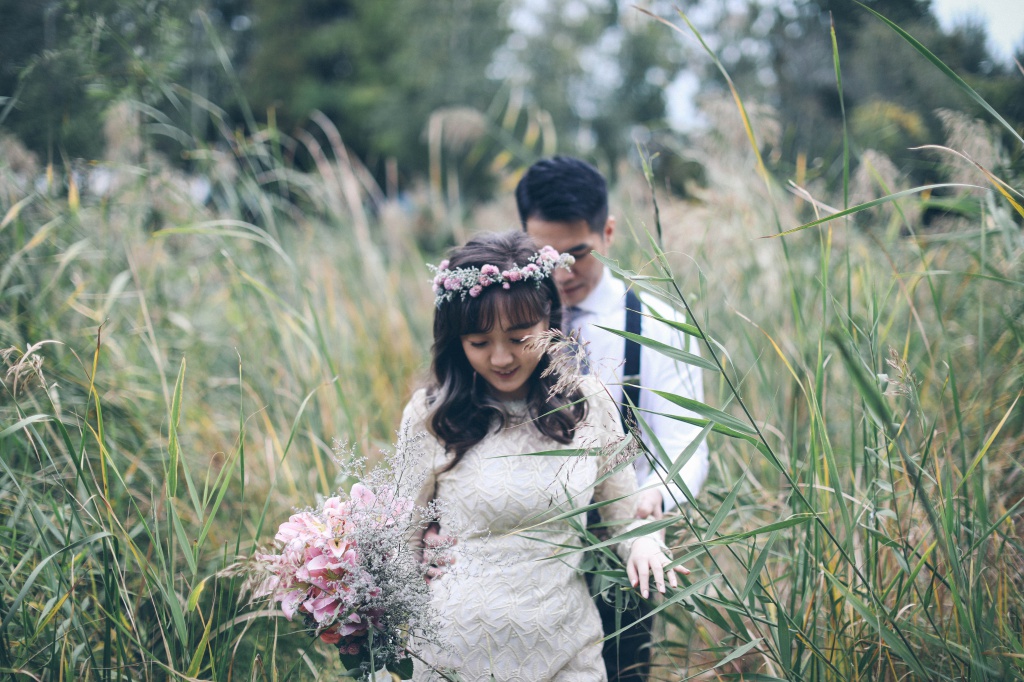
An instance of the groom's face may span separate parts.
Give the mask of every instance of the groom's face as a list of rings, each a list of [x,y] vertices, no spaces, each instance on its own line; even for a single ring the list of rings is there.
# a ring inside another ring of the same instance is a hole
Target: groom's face
[[[538,246],[550,245],[559,252],[572,254],[576,260],[570,271],[559,268],[552,273],[564,306],[578,305],[597,287],[603,275],[604,266],[591,252],[606,256],[614,234],[614,218],[610,216],[601,232],[593,232],[585,219],[572,222],[549,221],[534,217],[526,220],[526,231]]]

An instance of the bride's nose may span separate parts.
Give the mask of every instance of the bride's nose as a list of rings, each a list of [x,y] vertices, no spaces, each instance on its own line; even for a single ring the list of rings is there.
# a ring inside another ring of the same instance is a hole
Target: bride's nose
[[[514,357],[509,348],[504,344],[495,344],[494,350],[491,357],[492,365],[499,368],[510,365],[513,361]]]

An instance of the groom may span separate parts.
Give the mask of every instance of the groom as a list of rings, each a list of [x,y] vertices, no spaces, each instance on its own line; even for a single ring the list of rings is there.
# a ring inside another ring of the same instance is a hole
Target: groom
[[[651,431],[641,434],[650,452],[658,452],[652,445],[652,433],[670,458],[675,459],[700,432],[700,428],[662,415],[686,412],[651,391],[659,390],[703,401],[701,369],[682,363],[598,327],[602,326],[627,331],[697,354],[699,349],[697,338],[690,338],[645,314],[655,309],[662,317],[679,320],[680,316],[659,302],[630,291],[591,252],[607,256],[615,235],[615,218],[609,214],[606,180],[594,167],[576,158],[558,156],[537,162],[528,169],[516,188],[517,207],[523,228],[538,245],[550,245],[577,258],[570,272],[559,270],[553,275],[562,299],[566,332],[578,330],[587,351],[589,371],[599,376],[619,403],[624,403],[623,379],[644,388],[627,387],[626,394],[638,408]],[[650,618],[614,640],[605,641],[604,656],[610,682],[646,679],[649,659]],[[645,457],[635,460],[639,487],[637,517],[657,519],[687,499],[675,485],[665,485]],[[707,444],[702,443],[680,472],[691,494],[696,497],[709,472]],[[607,634],[615,631],[615,608],[597,600]],[[639,618],[643,612],[622,614],[623,624]]]

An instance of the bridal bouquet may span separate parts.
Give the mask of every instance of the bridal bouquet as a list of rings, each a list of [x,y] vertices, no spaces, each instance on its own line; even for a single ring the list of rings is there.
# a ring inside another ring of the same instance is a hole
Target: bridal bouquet
[[[317,508],[296,513],[280,526],[275,538],[275,552],[256,553],[250,569],[256,578],[253,597],[267,597],[276,602],[289,620],[298,618],[323,641],[336,646],[350,675],[365,676],[385,668],[406,680],[412,676],[412,660],[405,649],[411,630],[429,629],[429,593],[419,557],[407,542],[424,510],[416,510],[412,500],[399,494],[395,485],[354,484],[348,496],[334,496],[323,501]]]

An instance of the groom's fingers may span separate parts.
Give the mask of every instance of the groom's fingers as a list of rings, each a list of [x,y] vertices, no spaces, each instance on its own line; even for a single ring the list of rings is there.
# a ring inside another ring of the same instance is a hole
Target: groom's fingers
[[[660,556],[657,556],[651,559],[651,568],[655,579],[655,583],[659,593],[664,594],[665,590],[665,583],[663,566],[662,561]]]
[[[676,571],[667,571],[669,584],[673,589],[678,588],[678,581],[676,577]]]

